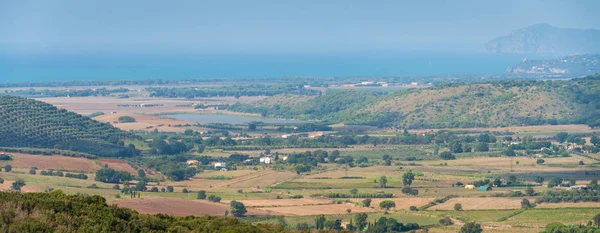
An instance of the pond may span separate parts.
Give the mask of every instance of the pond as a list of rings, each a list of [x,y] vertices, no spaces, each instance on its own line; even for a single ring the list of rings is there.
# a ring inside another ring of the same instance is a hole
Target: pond
[[[261,122],[275,124],[290,124],[305,123],[310,121],[295,120],[291,119],[277,119],[257,117],[237,115],[229,115],[207,114],[173,114],[164,116],[167,117],[185,121],[196,122],[201,124],[216,123],[226,123],[235,125],[238,124],[246,124],[250,122]]]

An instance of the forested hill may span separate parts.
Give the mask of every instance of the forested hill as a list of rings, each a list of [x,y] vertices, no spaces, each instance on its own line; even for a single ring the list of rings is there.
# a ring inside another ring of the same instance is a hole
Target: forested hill
[[[106,157],[129,157],[139,153],[132,147],[124,146],[122,140],[134,136],[107,123],[102,123],[64,109],[59,109],[52,105],[36,100],[12,96],[0,96],[0,147],[49,148],[76,151]]]
[[[297,102],[291,101],[284,102],[267,99],[253,104],[237,104],[231,109],[239,111],[260,113],[266,116],[325,120],[331,123],[345,123],[414,128],[435,128],[488,127],[523,125],[579,123],[587,124],[593,127],[600,127],[600,75],[596,74],[588,77],[570,80],[540,81],[506,81],[468,84],[460,83],[443,85],[425,89],[415,89],[405,90],[390,94],[381,94],[358,90],[346,90],[329,92],[325,95]],[[270,98],[281,98],[276,96]]]

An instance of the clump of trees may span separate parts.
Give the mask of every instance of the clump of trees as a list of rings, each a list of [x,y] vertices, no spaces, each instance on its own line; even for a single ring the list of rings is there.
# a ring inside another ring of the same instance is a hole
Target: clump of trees
[[[122,183],[126,181],[132,180],[133,176],[129,173],[124,171],[117,171],[111,168],[104,167],[97,171],[95,179],[96,181],[100,181],[106,183],[114,183],[118,184]]]

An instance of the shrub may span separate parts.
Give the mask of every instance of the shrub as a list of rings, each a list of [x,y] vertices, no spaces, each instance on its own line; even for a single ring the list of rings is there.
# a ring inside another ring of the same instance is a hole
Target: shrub
[[[130,116],[121,116],[118,118],[118,122],[123,123],[127,123],[136,122],[136,119]]]
[[[211,195],[207,198],[207,199],[212,202],[213,202],[217,203],[221,201],[221,198],[217,196]]]
[[[197,195],[197,199],[201,199],[202,200],[206,199],[206,191],[202,190],[200,190]]]
[[[447,151],[440,153],[439,156],[441,159],[446,160],[454,160],[457,158],[450,152]]]
[[[153,192],[158,192],[159,191],[157,187],[152,187],[150,191]]]
[[[445,218],[440,219],[439,223],[444,226],[448,226],[453,224],[452,220],[448,217],[443,217]]]
[[[418,208],[415,206],[410,206],[410,210],[413,211],[418,211]]]
[[[402,189],[402,193],[409,195],[414,195],[414,196],[418,195],[418,190],[410,187],[405,187],[403,188]]]
[[[188,193],[188,190],[185,188],[183,188],[182,193]]]
[[[168,192],[173,192],[174,190],[173,186],[168,186],[167,189]]]
[[[363,206],[367,207],[371,207],[370,206],[372,200],[369,198],[362,200],[362,202]]]
[[[463,209],[462,208],[462,204],[458,203],[457,202],[454,206],[454,210],[457,211],[462,211]]]
[[[36,170],[34,169],[30,169],[29,172],[29,174],[34,175],[36,174]]]

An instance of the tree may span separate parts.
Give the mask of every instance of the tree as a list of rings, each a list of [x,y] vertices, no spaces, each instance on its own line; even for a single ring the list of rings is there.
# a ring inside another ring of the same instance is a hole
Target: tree
[[[21,191],[21,188],[26,185],[24,181],[22,180],[18,180],[14,182],[13,181],[11,188],[16,191]]]
[[[5,171],[7,172],[11,172],[12,168],[13,167],[9,164],[8,164],[4,166]]]
[[[595,146],[599,146],[600,144],[600,137],[596,136],[598,135],[593,135],[590,139],[590,143],[591,143]]]
[[[559,185],[562,184],[563,180],[563,179],[559,177],[555,177],[551,179],[549,183],[548,181],[548,187],[551,188]]]
[[[356,215],[355,216],[354,220],[354,224],[356,224],[356,227],[361,231],[367,226],[368,222],[367,223],[368,215],[365,213],[360,213]]]
[[[536,182],[540,184],[542,184],[544,182],[544,178],[540,176],[538,176],[533,180]]]
[[[503,155],[510,157],[512,157],[516,156],[516,155],[515,151],[511,148],[509,148],[503,151]]]
[[[251,131],[255,131],[257,127],[255,123],[251,123],[248,125],[248,129]]]
[[[197,199],[201,199],[202,200],[206,199],[207,195],[206,197],[206,191],[202,190],[200,190],[197,195]]]
[[[138,169],[138,177],[142,178],[143,180],[146,176],[146,174],[144,170],[142,169]]]
[[[387,180],[386,176],[381,176],[379,180],[379,186],[382,188],[386,188],[387,186]]]
[[[478,138],[478,142],[487,143],[491,142],[490,135],[486,133],[487,134],[480,134]]]
[[[152,187],[150,191],[153,192],[158,192],[159,191],[157,187]]]
[[[536,160],[536,164],[541,165],[546,162],[545,161],[545,160],[541,158],[539,158]]]
[[[382,201],[379,205],[379,207],[383,209],[388,210],[391,208],[394,208],[396,205],[394,201],[388,200],[384,200],[386,201]]]
[[[525,190],[525,193],[529,196],[535,196],[535,190],[533,188],[529,187]]]
[[[174,190],[173,186],[167,186],[167,191],[169,192],[173,192]]]
[[[188,193],[189,191],[188,192],[187,188],[183,188],[182,191],[182,193]]]
[[[315,221],[316,223],[316,229],[321,230],[325,229],[324,228],[324,224],[326,220],[324,215],[320,215],[318,216],[317,216]]]
[[[565,132],[559,132],[561,133],[557,133],[556,137],[556,141],[560,143],[564,143],[567,139],[569,136],[569,134]]]
[[[445,151],[441,153],[440,152],[439,156],[441,159],[446,160],[455,160],[456,158],[451,152]]]
[[[235,201],[231,201],[230,206],[230,211],[233,215],[234,216],[239,217],[244,215],[247,211],[247,210],[244,204],[240,202],[238,202],[234,200]]]
[[[510,176],[509,176],[507,184],[509,185],[513,185],[517,184],[517,180],[516,176],[512,175]]]
[[[460,233],[479,233],[483,232],[481,225],[474,222],[469,222],[465,224],[461,228],[459,232]]]
[[[136,119],[130,116],[121,116],[118,118],[118,122],[123,123],[127,123],[136,122]]]
[[[458,203],[457,202],[454,206],[454,210],[457,211],[462,211],[463,209],[462,208],[462,204]]]
[[[529,200],[525,198],[521,201],[521,208],[522,208],[526,209],[531,207],[531,204]]]
[[[415,177],[414,173],[410,170],[405,173],[404,173],[402,181],[405,186],[410,186],[412,183]]]
[[[369,198],[362,200],[362,204],[366,207],[370,207],[370,205],[372,201],[370,198]]]
[[[448,217],[443,217],[445,218],[440,219],[439,223],[444,226],[448,226],[453,224],[452,220]]]
[[[350,190],[350,193],[353,194],[357,194],[358,192],[358,190],[357,189],[354,189]]]
[[[487,143],[480,142],[478,143],[477,143],[475,147],[475,151],[477,151],[484,152],[489,151],[489,147]]]
[[[341,226],[341,220],[337,219],[335,220],[326,220],[323,225],[324,225],[324,229],[329,230],[343,230],[343,228]]]

